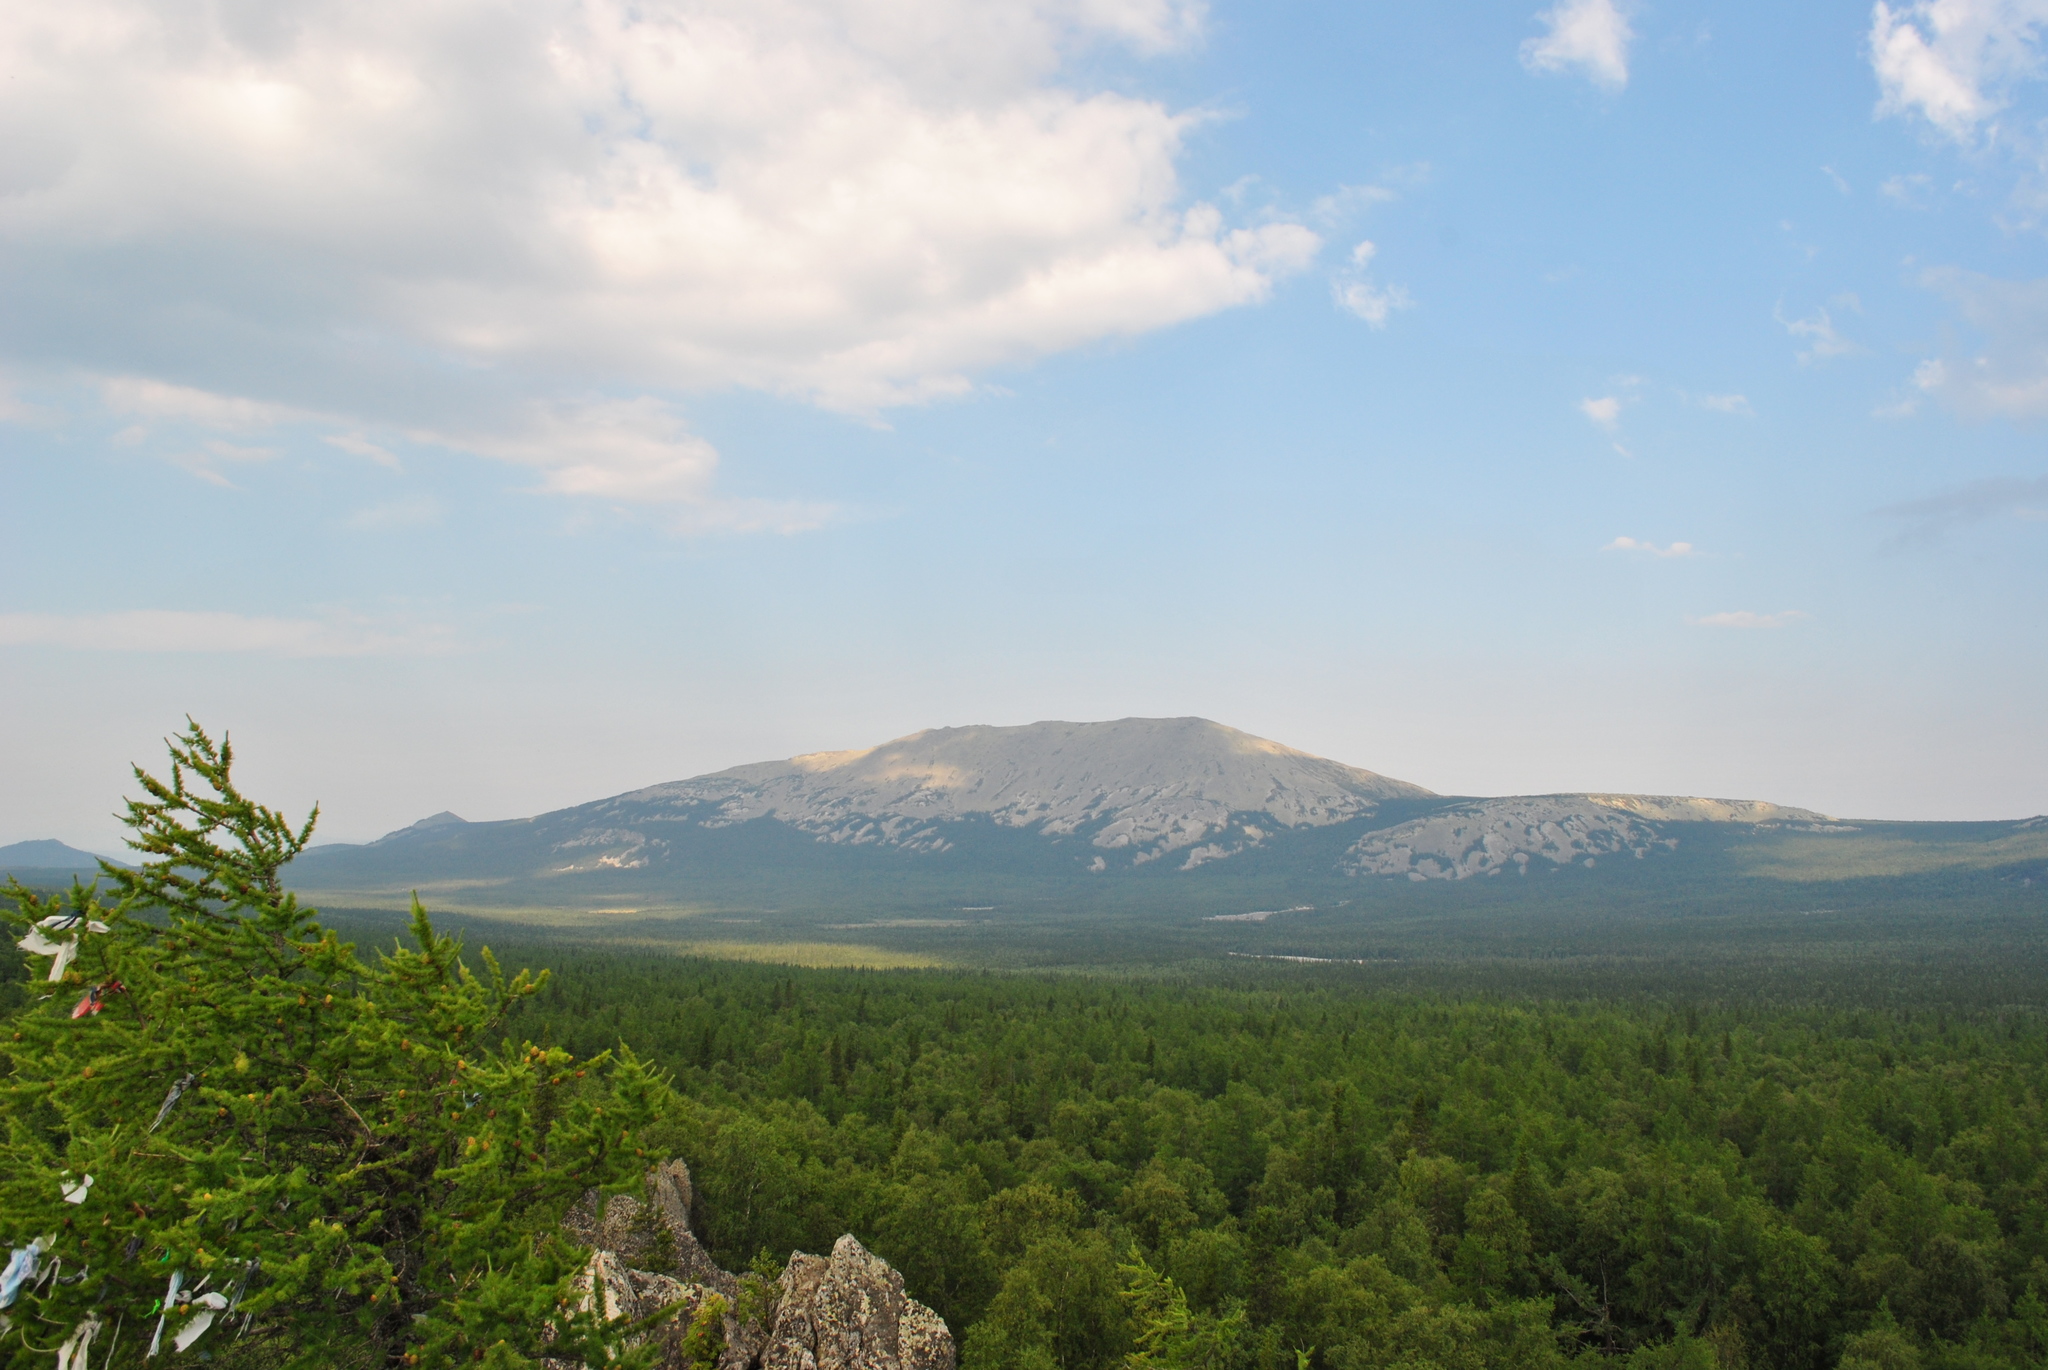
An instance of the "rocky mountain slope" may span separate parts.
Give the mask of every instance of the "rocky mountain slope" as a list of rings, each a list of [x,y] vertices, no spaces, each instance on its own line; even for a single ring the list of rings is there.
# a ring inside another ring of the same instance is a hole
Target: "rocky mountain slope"
[[[944,851],[951,845],[947,824],[972,816],[1050,837],[1084,834],[1099,852],[1094,868],[1105,869],[1112,853],[1137,866],[1183,851],[1213,859],[1264,841],[1266,827],[1325,826],[1374,813],[1382,800],[1432,797],[1425,788],[1315,756],[1200,718],[930,729],[866,750],[814,753],[634,791],[595,807],[593,818],[688,814],[708,829],[769,817],[830,843]],[[1264,823],[1236,821],[1252,814]]]
[[[1738,823],[1765,830],[1788,827],[1807,832],[1853,832],[1855,828],[1830,822],[1821,814],[1754,801],[1705,800],[1680,797],[1588,794],[1514,797],[1470,801],[1363,836],[1347,850],[1339,865],[1348,875],[1403,876],[1412,881],[1494,876],[1508,870],[1524,875],[1533,867],[1596,866],[1601,858],[1646,858],[1659,848],[1676,849],[1680,839],[1666,834],[1666,823]]]
[[[1647,859],[1683,843],[1687,825],[1839,831],[1822,815],[1756,801],[1600,794],[1456,799],[1198,718],[934,729],[864,750],[808,754],[663,784],[526,820],[472,824],[444,812],[361,847],[328,847],[309,852],[294,869],[309,889],[363,889],[383,885],[446,889],[520,880],[568,889],[655,890],[711,878],[744,881],[752,872],[966,870],[1105,878],[1138,872],[1188,872],[1230,863],[1324,878],[1458,879]]]
[[[955,1343],[942,1318],[906,1294],[901,1275],[848,1234],[837,1240],[829,1259],[795,1251],[774,1286],[758,1281],[752,1290],[713,1262],[690,1229],[692,1186],[688,1168],[679,1158],[654,1167],[645,1178],[644,1199],[617,1194],[600,1206],[594,1189],[566,1218],[567,1233],[593,1253],[579,1281],[586,1307],[595,1307],[609,1320],[637,1321],[671,1309],[673,1314],[652,1333],[659,1370],[691,1370],[682,1340],[692,1323],[711,1303],[723,1337],[716,1370],[956,1370]],[[583,1370],[568,1362],[548,1362],[549,1370]]]

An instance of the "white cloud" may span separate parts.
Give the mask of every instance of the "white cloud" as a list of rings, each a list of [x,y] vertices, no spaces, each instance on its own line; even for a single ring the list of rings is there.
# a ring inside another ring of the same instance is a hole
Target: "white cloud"
[[[1534,72],[1564,72],[1576,70],[1600,86],[1618,90],[1628,81],[1628,48],[1634,35],[1624,10],[1612,0],[1559,0],[1558,4],[1536,16],[1548,31],[1525,41],[1520,49],[1523,66]]]
[[[280,449],[273,447],[260,447],[210,439],[197,448],[177,451],[169,457],[171,462],[203,480],[220,487],[230,489],[238,488],[223,470],[223,464],[247,465],[268,462],[280,455]]]
[[[269,393],[243,358],[254,338],[268,376],[289,373],[295,404],[375,429],[421,420],[355,399],[364,389],[321,379],[342,338],[362,340],[380,366],[446,360],[446,376],[489,372],[544,398],[584,384],[627,393],[751,386],[858,413],[965,392],[981,371],[1258,302],[1320,250],[1318,234],[1292,221],[1236,225],[1182,193],[1176,170],[1183,139],[1201,116],[1096,87],[1071,60],[1108,45],[1148,55],[1199,42],[1205,9],[1194,0],[551,0],[509,7],[483,0],[307,0],[288,9],[157,5],[144,0],[19,0],[0,9],[0,249],[39,290],[12,330],[29,356],[96,367],[62,351],[83,334],[114,350],[196,319],[189,374],[224,392]],[[108,393],[138,415],[179,411],[180,387],[142,380]],[[113,271],[124,283],[118,308],[66,283]],[[621,471],[552,476],[593,487],[645,480],[636,456]],[[201,416],[189,405],[177,418],[253,424],[254,414]]]
[[[1697,555],[1696,549],[1689,542],[1675,541],[1664,547],[1657,546],[1654,542],[1638,540],[1627,536],[1619,536],[1600,550],[1609,551],[1640,552],[1662,558],[1683,558]]]
[[[168,426],[174,431],[167,460],[203,480],[225,489],[237,488],[223,467],[266,462],[280,455],[281,448],[226,441],[217,437],[193,439],[191,431],[244,435],[271,432],[283,426],[322,417],[295,408],[134,375],[102,377],[96,382],[102,407],[107,413],[151,421],[128,425],[112,436],[111,443],[125,448],[149,443],[156,428]],[[328,439],[348,451],[351,438],[341,437]]]
[[[2048,278],[2030,281],[2001,280],[1951,269],[1938,269],[1923,273],[1922,284],[1949,298],[1978,340],[1977,348],[1943,358],[1927,358],[1915,366],[1913,386],[1967,418],[2037,419],[2048,416]]]
[[[99,383],[102,401],[112,413],[149,419],[185,422],[216,430],[250,430],[267,428],[309,416],[291,407],[235,396],[225,395],[145,377],[129,375],[106,378]]]
[[[1931,178],[1923,173],[1902,174],[1887,177],[1879,186],[1880,194],[1907,208],[1921,209],[1927,208],[1932,184]]]
[[[0,646],[55,646],[73,649],[152,653],[225,653],[304,657],[342,657],[422,654],[448,650],[453,643],[445,629],[423,625],[391,626],[344,614],[321,619],[250,616],[225,612],[141,610],[91,615],[0,614]]]
[[[343,433],[326,435],[323,441],[339,450],[364,458],[389,469],[400,470],[400,463],[395,455],[382,446],[369,440],[359,433]]]
[[[1841,194],[1847,195],[1853,193],[1849,182],[1830,166],[1822,165],[1821,171]]]
[[[838,511],[828,504],[729,499],[716,495],[712,487],[720,456],[712,445],[691,431],[670,404],[645,395],[635,399],[530,406],[507,429],[454,432],[415,431],[414,439],[514,463],[539,471],[544,493],[591,497],[613,504],[671,506],[665,520],[677,532],[806,532],[832,520]]]
[[[1786,610],[1774,613],[1759,613],[1745,610],[1714,613],[1687,621],[1697,626],[1721,628],[1751,629],[1755,628],[1770,629],[1790,626],[1809,617],[1807,613],[1797,610]]]
[[[1578,408],[1589,420],[1604,431],[1612,433],[1617,429],[1621,403],[1616,396],[1597,397],[1579,401]]]
[[[1729,394],[1706,394],[1700,396],[1698,402],[1702,407],[1718,412],[1734,415],[1753,416],[1754,411],[1745,396],[1739,393]]]
[[[634,398],[522,405],[492,425],[448,429],[412,428],[402,434],[412,441],[512,463],[540,473],[539,492],[596,499],[614,505],[667,506],[662,521],[673,530],[687,532],[808,531],[834,519],[838,511],[827,503],[736,500],[718,496],[714,486],[720,456],[712,445],[690,431],[680,414],[667,401],[645,395]],[[343,418],[126,376],[101,385],[121,412],[180,420],[196,428],[275,432],[289,426],[334,426]],[[282,448],[232,443],[216,438],[174,450],[167,459],[212,484],[235,489],[222,464],[267,461],[281,454]],[[430,498],[416,497],[360,511],[344,521],[352,528],[378,529],[438,522],[440,509]],[[385,447],[355,430],[321,435],[323,443],[397,470],[397,458]],[[117,438],[140,442],[149,434],[135,428]]]
[[[2040,70],[2039,30],[2048,20],[2048,0],[1915,0],[1895,8],[1881,1],[1873,7],[1869,41],[1870,59],[1881,88],[1880,115],[1918,113],[1951,139],[1967,142],[2006,105],[2006,88]]]
[[[1399,200],[1398,192],[1375,183],[1355,186],[1342,186],[1334,193],[1318,197],[1313,203],[1311,215],[1315,221],[1329,228],[1339,228],[1355,219],[1377,205]]]
[[[552,493],[594,496],[627,503],[686,501],[705,498],[719,458],[711,444],[689,432],[677,414],[661,400],[645,397],[627,401],[607,401],[581,405],[534,406],[517,429],[504,433],[418,434],[421,439],[535,468],[542,473],[542,488]]]
[[[1360,241],[1351,252],[1349,266],[1335,276],[1332,282],[1333,298],[1339,307],[1363,320],[1376,329],[1383,328],[1393,311],[1412,307],[1412,301],[1406,290],[1398,285],[1381,286],[1371,276],[1369,267],[1378,249],[1371,241]]]
[[[1798,353],[1798,359],[1803,365],[1861,352],[1862,348],[1852,341],[1841,336],[1825,308],[1819,308],[1811,318],[1786,318],[1781,309],[1773,312],[1777,322],[1793,337],[1809,340],[1810,345]]]

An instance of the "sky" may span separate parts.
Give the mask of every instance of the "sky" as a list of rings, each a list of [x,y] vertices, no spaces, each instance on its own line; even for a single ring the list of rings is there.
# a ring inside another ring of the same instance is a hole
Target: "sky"
[[[1452,794],[1626,791],[1772,799],[1857,818],[1989,819],[2048,811],[2048,0],[1765,3],[1479,0],[1458,7],[1130,0],[16,0],[0,16],[0,836],[118,851],[118,803],[187,716],[234,737],[247,790],[293,812],[320,802],[324,840],[363,840],[445,808],[473,820],[522,816],[728,766],[961,724],[1195,714]]]

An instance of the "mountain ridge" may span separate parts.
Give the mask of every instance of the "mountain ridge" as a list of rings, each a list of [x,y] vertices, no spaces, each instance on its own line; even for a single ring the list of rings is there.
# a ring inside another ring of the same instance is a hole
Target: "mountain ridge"
[[[541,898],[672,896],[721,880],[729,890],[792,874],[886,883],[913,869],[950,871],[965,878],[1117,879],[1141,871],[1180,875],[1228,864],[1272,879],[1454,881],[1651,859],[1676,849],[1686,829],[1849,831],[1821,814],[1762,801],[1602,793],[1477,798],[1439,795],[1420,785],[1312,754],[1205,719],[1186,717],[931,728],[867,748],[806,753],[649,786],[524,819],[470,824],[445,811],[362,846],[326,845],[300,857],[301,876],[329,888],[525,888]]]
[[[41,877],[53,873],[98,874],[101,857],[94,853],[75,848],[55,839],[34,839],[0,846],[0,876],[15,872],[32,872]]]

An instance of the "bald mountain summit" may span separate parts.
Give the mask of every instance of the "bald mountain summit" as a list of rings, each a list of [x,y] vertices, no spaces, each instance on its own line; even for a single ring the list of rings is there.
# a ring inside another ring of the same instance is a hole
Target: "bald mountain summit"
[[[365,845],[315,847],[294,865],[295,880],[333,902],[380,907],[416,889],[445,905],[668,908],[683,906],[1002,905],[1027,889],[1080,901],[1131,883],[1198,904],[1270,897],[1339,899],[1377,887],[1443,884],[1524,885],[1537,876],[1606,884],[1618,880],[1887,872],[1964,865],[2027,882],[2048,857],[2048,833],[2037,824],[1855,824],[1758,800],[1586,793],[1496,798],[1454,797],[1195,718],[935,728],[862,750],[812,753],[671,782],[527,819],[473,823],[445,811]]]

